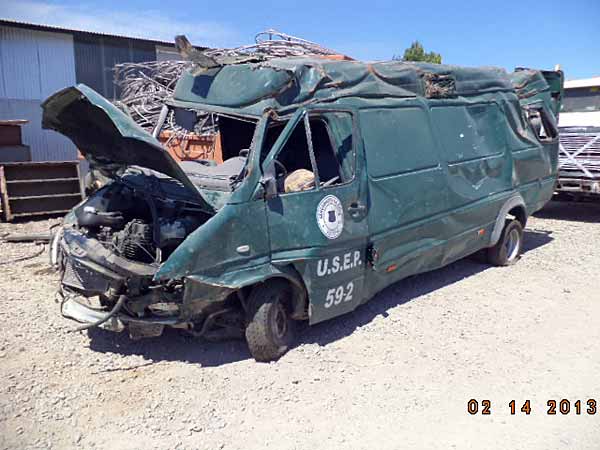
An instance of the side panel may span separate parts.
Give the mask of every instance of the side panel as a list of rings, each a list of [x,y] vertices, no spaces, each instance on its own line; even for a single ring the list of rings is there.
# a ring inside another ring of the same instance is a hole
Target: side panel
[[[427,110],[422,104],[399,108],[364,109],[360,113],[361,129],[364,141],[369,183],[369,227],[373,250],[373,270],[368,272],[368,284],[372,295],[392,282],[414,273],[438,267],[441,262],[443,243],[443,213],[447,207],[447,188],[437,146],[431,131]]]
[[[527,213],[531,214],[542,207],[551,197],[553,193],[558,170],[558,139],[549,140],[543,143],[536,137],[531,124],[527,119],[527,113],[518,101],[516,100],[505,103],[505,110],[510,125],[507,129],[507,140],[513,163],[512,178],[512,185],[522,195],[527,207]],[[537,101],[538,106],[546,109],[550,120],[555,121],[554,117],[548,108]]]
[[[444,220],[445,225],[444,236],[449,242],[445,249],[442,264],[446,264],[478,250],[489,243],[491,229],[503,202],[512,188],[510,155],[507,150],[506,131],[508,125],[502,109],[496,102],[462,105],[435,106],[431,110],[432,120],[444,149],[444,158],[448,191],[448,213]]]

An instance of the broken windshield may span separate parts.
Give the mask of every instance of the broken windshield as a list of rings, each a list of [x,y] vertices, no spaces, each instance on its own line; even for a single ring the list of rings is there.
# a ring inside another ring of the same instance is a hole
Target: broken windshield
[[[171,117],[180,133],[185,135],[191,133],[208,137],[212,143],[211,158],[196,158],[190,157],[184,153],[175,155],[180,159],[180,166],[196,187],[203,189],[225,191],[233,191],[245,175],[246,163],[258,121],[224,114],[210,113],[175,108]],[[168,140],[165,145],[170,148]],[[187,139],[184,135],[183,140]]]

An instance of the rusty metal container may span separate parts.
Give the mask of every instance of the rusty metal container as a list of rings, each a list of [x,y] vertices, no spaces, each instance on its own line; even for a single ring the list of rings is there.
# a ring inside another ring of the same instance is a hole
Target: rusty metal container
[[[207,159],[214,160],[219,163],[223,162],[221,146],[221,141],[219,133],[215,135],[198,135],[193,133],[189,133],[182,137],[174,134],[169,129],[161,132],[159,139],[166,147],[171,155],[178,161],[186,161],[202,159]]]

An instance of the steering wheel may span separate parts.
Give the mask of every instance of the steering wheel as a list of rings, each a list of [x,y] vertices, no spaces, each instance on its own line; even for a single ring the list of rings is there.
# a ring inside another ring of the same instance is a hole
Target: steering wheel
[[[275,176],[277,177],[275,178],[283,178],[287,177],[288,173],[288,172],[284,165],[279,161],[275,159],[273,161],[274,165],[281,169],[281,172]]]

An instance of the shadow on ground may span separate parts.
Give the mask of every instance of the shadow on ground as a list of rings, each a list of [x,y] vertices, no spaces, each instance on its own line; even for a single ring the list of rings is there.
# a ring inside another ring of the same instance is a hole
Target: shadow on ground
[[[570,201],[551,201],[541,210],[533,215],[538,218],[559,220],[566,221],[575,221],[589,223],[600,223],[600,200],[595,201],[586,201],[582,202]]]
[[[392,285],[378,294],[369,302],[361,306],[352,313],[311,327],[302,324],[298,344],[308,344],[315,343],[322,346],[350,335],[357,329],[369,323],[377,316],[387,317],[390,309],[416,299],[433,291],[455,283],[491,268],[491,266],[481,262],[481,256],[474,256],[457,262],[438,270],[410,277]],[[99,329],[92,329],[88,331],[90,339],[90,349],[94,351],[130,355],[140,355],[155,362],[162,361],[180,361],[208,366],[217,366],[251,358],[245,342],[241,340],[216,343],[207,342],[187,335],[178,330],[166,329],[162,336],[136,341],[131,340],[126,333],[118,334]],[[523,249],[524,255],[552,241],[551,232],[536,230],[526,230]]]

